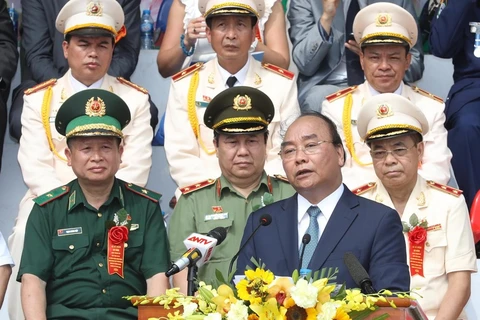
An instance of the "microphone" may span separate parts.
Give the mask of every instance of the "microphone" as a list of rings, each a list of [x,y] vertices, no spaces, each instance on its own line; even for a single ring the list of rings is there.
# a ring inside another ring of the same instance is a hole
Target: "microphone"
[[[298,269],[299,273],[302,267],[304,254],[306,246],[307,245],[308,245],[311,240],[311,235],[307,233],[305,233],[302,239],[302,247],[299,262]]]
[[[197,233],[193,233],[184,240],[184,244],[188,249],[182,256],[182,257],[173,263],[165,274],[168,277],[177,273],[186,268],[195,264],[199,268],[210,259],[213,253],[214,248],[225,240],[227,233],[226,228],[222,227],[217,227],[210,231],[206,236]]]
[[[234,263],[243,249],[259,229],[262,226],[267,226],[272,222],[272,218],[270,214],[266,213],[261,216],[259,220],[259,224],[254,230],[237,252],[233,257],[229,265],[227,277],[229,277]]]
[[[372,282],[368,274],[357,258],[354,254],[350,252],[346,252],[344,255],[344,262],[351,276],[355,282],[361,289],[364,294],[373,294],[377,292],[373,287]]]

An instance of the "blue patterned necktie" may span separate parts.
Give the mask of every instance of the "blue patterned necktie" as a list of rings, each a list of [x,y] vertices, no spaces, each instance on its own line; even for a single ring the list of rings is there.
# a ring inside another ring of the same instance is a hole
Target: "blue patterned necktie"
[[[311,206],[307,211],[310,217],[310,222],[306,233],[310,234],[311,238],[310,242],[306,245],[303,259],[302,264],[302,269],[307,269],[316,248],[319,238],[319,226],[317,218],[320,213],[321,215],[321,210],[316,206]]]

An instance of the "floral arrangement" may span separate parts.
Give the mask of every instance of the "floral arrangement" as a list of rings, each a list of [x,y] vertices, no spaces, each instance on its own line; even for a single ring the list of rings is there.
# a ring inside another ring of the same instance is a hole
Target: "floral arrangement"
[[[296,270],[291,278],[281,277],[275,277],[273,273],[261,267],[245,271],[245,278],[237,283],[235,287],[223,283],[216,289],[200,281],[197,297],[187,297],[178,292],[177,288],[167,290],[166,294],[157,298],[136,297],[134,305],[143,304],[158,304],[167,309],[172,308],[178,310],[170,312],[166,318],[149,318],[149,320],[224,320],[335,320],[363,319],[378,308],[374,305],[378,301],[382,301],[395,307],[392,301],[387,301],[386,297],[392,295],[391,291],[383,290],[376,294],[368,295],[362,294],[359,289],[347,289],[343,286],[338,290],[337,286],[329,281],[335,279],[338,269],[329,268],[327,276],[325,276],[326,270],[321,271],[322,278],[318,273],[300,278]],[[412,298],[406,293],[395,293],[399,297]],[[385,314],[377,319],[384,319],[389,316]],[[133,297],[124,297],[130,301]]]
[[[419,220],[416,214],[414,212],[410,217],[408,222],[402,221],[403,228],[403,232],[407,234],[409,242],[409,249],[410,264],[409,262],[411,276],[418,275],[424,277],[423,265],[424,267],[424,251],[427,238],[428,223],[426,219]]]

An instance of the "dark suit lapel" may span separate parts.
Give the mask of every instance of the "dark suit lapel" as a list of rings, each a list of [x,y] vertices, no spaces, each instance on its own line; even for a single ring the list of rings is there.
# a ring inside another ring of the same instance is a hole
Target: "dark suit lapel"
[[[298,208],[297,201],[297,194],[295,194],[283,202],[280,208],[279,212],[271,212],[274,222],[278,232],[279,241],[283,254],[287,261],[287,267],[290,272],[297,269],[299,260],[298,251],[298,225],[297,212]]]
[[[359,214],[351,209],[358,206],[358,201],[348,188],[344,186],[345,189],[330,218],[323,232],[309,265],[309,269],[314,270],[322,269],[323,265],[350,227],[350,226]]]

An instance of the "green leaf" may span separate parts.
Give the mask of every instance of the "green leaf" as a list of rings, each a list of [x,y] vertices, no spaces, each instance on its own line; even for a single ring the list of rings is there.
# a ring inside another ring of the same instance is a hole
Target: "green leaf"
[[[292,279],[294,284],[296,284],[300,277],[299,271],[296,269],[295,269],[292,274]]]
[[[409,220],[409,224],[413,227],[417,226],[419,222],[417,215],[415,214],[416,213],[412,214]]]
[[[403,231],[405,233],[409,232],[410,230],[410,225],[406,222],[402,221]]]
[[[257,205],[252,206],[252,212],[255,211],[259,210],[262,206],[259,204],[255,204]]]
[[[274,201],[273,195],[270,193],[266,192],[263,196],[263,203],[266,205],[272,204]]]
[[[389,314],[386,313],[382,315],[374,318],[373,320],[382,320],[390,318]]]
[[[224,277],[224,276],[220,270],[216,269],[215,272],[216,279],[221,283],[224,284],[228,284]]]
[[[428,222],[425,220],[424,220],[420,223],[420,227],[424,228],[424,229],[428,228]]]
[[[344,282],[340,288],[335,296],[331,297],[335,300],[341,300],[345,298],[346,296],[346,286]]]

